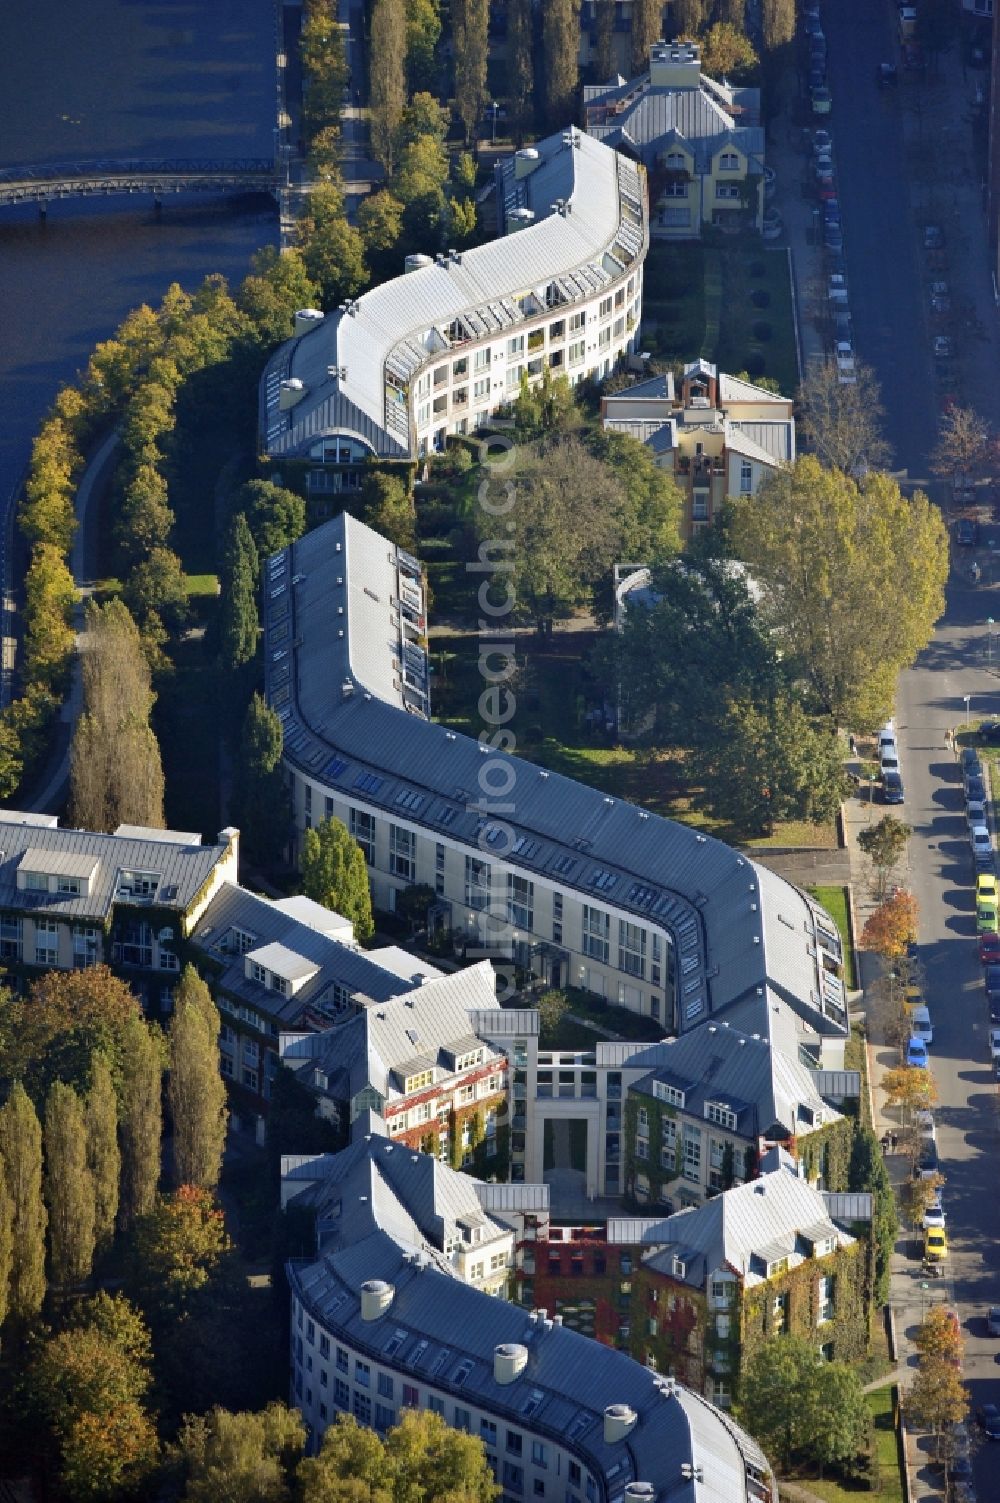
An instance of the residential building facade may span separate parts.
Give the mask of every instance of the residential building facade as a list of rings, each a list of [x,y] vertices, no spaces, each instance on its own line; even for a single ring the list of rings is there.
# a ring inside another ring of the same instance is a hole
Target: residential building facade
[[[191,932],[221,886],[237,877],[238,830],[223,829],[216,844],[204,845],[197,834],[122,825],[112,834],[60,828],[57,817],[0,809],[0,959],[8,985],[22,985],[40,972],[107,964],[126,979],[152,1017],[171,1012],[175,985]]]
[[[699,238],[706,224],[734,229],[746,224],[761,229],[764,203],[764,132],[760,122],[759,90],[733,87],[702,74],[700,45],[689,41],[656,44],[651,51],[649,71],[627,82],[622,78],[584,89],[584,125],[590,134],[645,165],[649,176],[650,228],[654,236],[673,239]]]
[[[778,469],[796,462],[796,442],[793,400],[722,372],[709,362],[700,359],[684,367],[679,394],[675,392],[672,373],[653,377],[601,399],[602,424],[607,430],[627,433],[649,446],[659,467],[672,474],[685,499],[680,529],[685,539],[715,522],[727,497],[756,494],[762,482]]]
[[[744,1185],[730,1188],[702,1206],[658,1220],[619,1217],[597,1226],[554,1226],[542,1215],[534,1217],[517,1246],[515,1296],[520,1302],[561,1315],[565,1323],[706,1394],[720,1407],[728,1408],[737,1389],[740,1365],[762,1342],[789,1331],[813,1341],[825,1359],[855,1361],[868,1351],[868,1245],[847,1231],[841,1219],[849,1216],[852,1226],[870,1221],[870,1198],[822,1193],[798,1176],[793,1165],[786,1164]]]
[[[356,491],[367,460],[408,460],[445,448],[448,437],[473,432],[517,397],[523,378],[533,385],[548,371],[571,380],[602,379],[637,348],[642,302],[642,274],[648,239],[644,169],[632,160],[571,127],[498,163],[495,189],[500,239],[468,250],[408,258],[407,272],[327,315],[308,309],[296,315],[296,336],[277,351],[264,371],[260,391],[260,452],[278,463],[302,468],[310,493]]]

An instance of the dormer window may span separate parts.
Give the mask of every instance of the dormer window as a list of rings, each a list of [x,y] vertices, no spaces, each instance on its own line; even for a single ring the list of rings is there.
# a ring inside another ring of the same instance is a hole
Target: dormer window
[[[230,931],[227,947],[230,953],[243,955],[253,948],[257,941],[258,937],[234,925]]]
[[[736,1131],[737,1125],[737,1115],[730,1107],[723,1103],[710,1101],[706,1101],[704,1107],[704,1114],[706,1119],[730,1131]]]
[[[653,1094],[655,1098],[668,1104],[683,1108],[685,1104],[685,1092],[675,1086],[659,1081],[653,1081]]]
[[[740,167],[740,159],[738,154],[734,151],[726,151],[721,154],[719,162],[720,170],[725,171],[738,171]]]
[[[40,891],[47,892],[49,889],[49,878],[45,873],[37,872],[23,872],[23,886],[25,891]]]
[[[160,881],[160,873],[147,871],[122,869],[119,874],[117,896],[122,897],[152,898],[156,896]]]

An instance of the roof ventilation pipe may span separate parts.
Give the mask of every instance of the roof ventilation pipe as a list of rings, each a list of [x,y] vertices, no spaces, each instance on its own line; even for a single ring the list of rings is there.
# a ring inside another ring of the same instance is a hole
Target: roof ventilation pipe
[[[293,377],[282,381],[279,388],[279,410],[284,411],[290,410],[306,396],[308,388],[301,379]]]
[[[406,256],[404,262],[404,274],[419,270],[434,265],[433,257],[423,253],[414,253]]]
[[[624,1492],[626,1503],[653,1503],[656,1495],[654,1486],[650,1483],[638,1480],[626,1485]]]
[[[387,1312],[391,1305],[395,1292],[394,1285],[385,1281],[376,1279],[367,1281],[361,1287],[361,1318],[365,1321],[375,1321]]]
[[[325,314],[320,310],[313,308],[304,308],[296,311],[294,315],[294,334],[298,336],[309,332],[324,320]]]
[[[635,1410],[625,1403],[615,1403],[604,1408],[604,1440],[607,1445],[612,1445],[623,1441],[636,1425],[638,1416]]]
[[[541,160],[539,151],[533,147],[527,147],[519,150],[515,153],[515,180],[520,180],[531,174],[538,166]]]
[[[494,1348],[494,1378],[497,1384],[505,1386],[515,1381],[526,1368],[528,1357],[528,1350],[524,1345],[516,1343],[501,1343]]]

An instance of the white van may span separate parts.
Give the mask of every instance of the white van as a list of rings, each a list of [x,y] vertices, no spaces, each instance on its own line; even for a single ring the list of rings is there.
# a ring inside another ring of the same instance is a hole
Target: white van
[[[925,1004],[911,1009],[908,1019],[912,1036],[920,1038],[929,1047],[933,1042],[933,1029],[929,1012]]]

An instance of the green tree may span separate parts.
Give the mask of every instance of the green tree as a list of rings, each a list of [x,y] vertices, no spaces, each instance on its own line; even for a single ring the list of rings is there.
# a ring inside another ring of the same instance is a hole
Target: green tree
[[[222,566],[222,592],[220,634],[223,667],[234,670],[251,661],[256,654],[259,623],[257,604],[257,589],[260,565],[257,550],[244,512],[237,512],[230,524],[225,543]]]
[[[149,1329],[137,1308],[124,1295],[102,1292],[76,1305],[68,1312],[67,1323],[68,1329],[94,1331],[131,1362],[144,1369],[151,1367],[153,1352]],[[130,1391],[132,1397],[141,1397],[145,1389],[137,1387]]]
[[[871,368],[861,362],[856,362],[856,381],[852,384],[841,383],[835,362],[812,363],[797,395],[804,432],[822,463],[856,477],[873,470],[888,468],[893,453],[882,431],[885,414],[879,385]]]
[[[569,1009],[569,1001],[565,991],[550,989],[540,995],[536,1004],[539,1017],[539,1036],[547,1041],[543,1047],[558,1048],[556,1040],[562,1023]]]
[[[388,171],[392,171],[395,133],[406,103],[406,12],[404,0],[373,0],[371,11],[369,59],[369,91],[372,149],[376,158]]]
[[[893,872],[902,858],[912,831],[910,826],[887,813],[880,820],[860,831],[858,837],[858,845],[871,863],[875,876],[876,899],[880,902],[886,895]]]
[[[356,937],[363,943],[371,937],[374,930],[369,883],[364,854],[343,823],[335,818],[329,818],[303,834],[301,864],[304,893],[313,900],[341,914],[353,923]]]
[[[71,574],[57,548],[53,544],[41,543],[35,546],[25,580],[25,629],[24,672],[26,679],[59,689],[64,684],[75,645],[73,614],[77,598],[77,591]]]
[[[39,1314],[45,1295],[45,1236],[47,1217],[42,1192],[42,1130],[34,1107],[21,1082],[15,1082],[0,1113],[0,1159],[10,1206],[13,1248],[9,1288],[9,1314],[18,1320],[26,1323]]]
[[[45,1115],[45,1195],[48,1211],[51,1280],[62,1291],[80,1283],[91,1275],[96,1240],[95,1227],[95,1184],[88,1165],[84,1105],[72,1087],[56,1081],[48,1096]]]
[[[187,585],[181,561],[177,554],[165,547],[155,547],[131,572],[124,585],[123,600],[135,618],[141,622],[153,611],[173,628],[177,628],[186,620],[188,613]]]
[[[507,11],[507,60],[506,67],[508,110],[511,131],[518,146],[522,145],[527,134],[532,131],[534,123],[535,56],[534,11],[532,0],[509,0]],[[613,22],[614,2],[608,0]]]
[[[176,1455],[186,1474],[185,1503],[215,1503],[224,1496],[228,1503],[291,1503],[293,1471],[304,1451],[307,1432],[298,1411],[272,1401],[262,1412],[234,1414],[215,1406],[208,1414],[187,1417],[177,1439]]]
[[[406,76],[410,94],[423,90],[433,90],[437,79],[436,50],[441,34],[441,20],[438,0],[406,0]]]
[[[124,1035],[131,1020],[139,1016],[138,1001],[130,989],[103,964],[82,969],[49,971],[32,980],[27,996],[0,991],[0,1057],[6,1078],[20,1080],[38,1107],[42,1106],[55,1079],[62,1080],[83,1095],[92,1086],[94,1057],[99,1052],[109,1063],[116,1089],[120,1087],[124,1072]]]
[[[443,143],[434,135],[425,134],[410,142],[402,152],[390,185],[394,195],[403,205],[403,249],[426,250],[439,242],[446,201],[445,189],[448,175],[447,156]]]
[[[976,477],[982,473],[993,454],[995,441],[991,428],[974,408],[951,406],[940,418],[938,440],[930,458],[930,466],[933,473],[950,479],[961,474]]]
[[[183,1184],[172,1194],[162,1198],[136,1224],[130,1251],[129,1287],[153,1324],[167,1324],[178,1318],[190,1296],[205,1288],[232,1250],[225,1228],[223,1215],[207,1189]]]
[[[235,817],[244,835],[244,851],[249,860],[265,865],[278,861],[290,832],[292,810],[281,767],[283,737],[280,719],[259,694],[254,693],[243,723],[234,780],[233,803]]]
[[[12,715],[9,711],[4,712],[0,711],[0,800],[11,800],[23,777],[25,749]]]
[[[384,280],[403,267],[398,247],[403,231],[404,205],[387,189],[382,189],[365,197],[360,204],[357,216],[358,226],[364,242],[364,257],[375,279]]]
[[[431,93],[422,92],[415,94],[405,107],[396,130],[395,147],[398,154],[425,137],[429,137],[441,147],[445,146],[450,120],[449,112]]]
[[[151,1213],[155,1204],[160,1173],[162,1129],[161,1085],[163,1068],[162,1039],[138,1015],[129,1022],[124,1039],[124,1072],[120,1096],[120,1122],[122,1167],[119,1215],[122,1226],[128,1228],[139,1218]]]
[[[653,44],[662,37],[662,24],[663,6],[660,0],[634,0],[632,8],[632,36],[631,59],[633,75],[643,72],[649,65],[650,52]]]
[[[364,289],[369,279],[364,257],[364,244],[360,231],[348,222],[340,189],[330,184],[316,184],[311,193],[306,211],[299,221],[299,241],[307,273],[316,286],[325,306],[335,307],[343,300],[354,297]],[[380,4],[396,3],[396,0],[379,0]]]
[[[489,7],[488,0],[452,0],[451,13],[455,76],[455,92],[456,110],[462,123],[466,141],[472,140],[477,126],[482,117],[487,100],[486,82],[487,78]]]
[[[303,1460],[298,1466],[297,1477],[303,1503],[393,1503],[393,1481],[384,1444],[375,1432],[359,1425],[353,1416],[341,1413],[325,1432],[317,1455]],[[430,1496],[438,1496],[435,1488]]]
[[[825,470],[814,457],[809,456],[767,478],[756,495],[733,501],[733,542],[764,593],[764,616],[783,644],[790,664],[803,674],[821,711],[838,724],[873,725],[886,717],[899,671],[910,664],[928,641],[944,605],[944,587],[949,567],[947,532],[939,511],[919,491],[905,499],[891,477],[873,473],[861,486],[842,472]]]
[[[703,71],[710,76],[731,78],[736,75],[749,73],[757,64],[757,56],[750,41],[738,26],[725,22],[717,22],[701,38]]]
[[[783,1335],[762,1345],[744,1365],[742,1372],[738,1410],[740,1419],[785,1472],[795,1459],[810,1459],[819,1463],[845,1459],[859,1452],[867,1431],[868,1417],[860,1376],[846,1363],[819,1361],[814,1344],[802,1337]]]
[[[674,0],[673,11],[673,20],[677,35],[681,37],[695,37],[703,27],[708,9],[708,0]]]
[[[846,787],[837,740],[826,731],[816,729],[795,699],[783,693],[769,703],[759,705],[747,700],[731,701],[710,736],[699,744],[690,759],[694,777],[704,783],[708,804],[719,817],[729,820],[744,835],[772,835],[775,821],[806,819],[819,823],[833,820]]]
[[[14,1251],[13,1203],[7,1189],[2,1160],[0,1160],[0,1329],[2,1329],[10,1308],[11,1285]]]
[[[903,1397],[903,1408],[911,1422],[940,1436],[948,1427],[964,1422],[968,1413],[969,1399],[960,1368],[948,1361],[934,1360],[923,1360],[911,1385]]]
[[[122,493],[117,529],[119,545],[127,567],[139,562],[155,548],[166,546],[174,521],[174,516],[169,504],[166,479],[156,465],[144,460],[127,480]]]
[[[68,554],[76,527],[74,503],[76,481],[84,463],[70,426],[56,415],[49,415],[34,440],[24,499],[19,515],[21,531],[32,548],[44,545],[53,547],[61,557]]]
[[[445,1500],[461,1497],[468,1503],[493,1503],[500,1490],[495,1482],[480,1438],[448,1426],[440,1415],[428,1410],[405,1409],[397,1426],[389,1432],[385,1444],[386,1459],[393,1482],[393,1503],[419,1503],[425,1499]]]
[[[292,491],[267,480],[251,480],[240,489],[237,502],[238,509],[245,512],[259,560],[264,561],[293,543],[304,533],[306,524],[306,508],[304,498]]]
[[[543,11],[542,36],[545,78],[545,114],[552,129],[569,126],[576,119],[577,109],[580,0],[548,0]]]
[[[416,544],[416,511],[413,493],[406,481],[383,471],[374,471],[365,477],[362,487],[362,500],[364,507],[364,518],[367,525],[405,549],[412,550]]]
[[[175,1005],[169,1031],[170,1067],[168,1090],[173,1126],[173,1150],[177,1182],[212,1189],[219,1183],[227,1126],[226,1089],[220,1071],[218,1040],[221,1020],[205,983],[190,964],[185,967],[175,994]]]
[[[244,341],[251,349],[268,350],[292,334],[294,313],[297,309],[315,306],[320,294],[318,289],[308,275],[300,248],[288,247],[279,254],[275,247],[267,246],[254,257],[251,273],[240,284],[237,303],[247,325]]]
[[[815,1369],[810,1391],[808,1455],[822,1470],[825,1466],[848,1462],[862,1451],[868,1434],[870,1418],[861,1378],[856,1369],[845,1362],[823,1362]]]
[[[140,1494],[152,1485],[159,1460],[160,1448],[154,1425],[145,1410],[137,1403],[127,1402],[112,1410],[99,1413],[85,1410],[76,1417],[62,1441],[62,1484],[67,1495],[77,1503],[105,1503],[109,1498]]]
[[[626,505],[622,546],[625,556],[655,565],[678,552],[680,545],[680,524],[684,503],[684,498],[672,475],[660,468],[648,446],[627,434],[610,431],[597,434],[593,441],[593,453],[607,464],[624,489]]]
[[[118,1109],[111,1072],[106,1059],[98,1053],[93,1059],[91,1069],[91,1085],[85,1101],[87,1164],[94,1185],[96,1252],[106,1254],[113,1241],[120,1195],[121,1157],[117,1139]]]
[[[871,1128],[856,1122],[848,1173],[848,1189],[853,1192],[866,1192],[872,1194],[873,1212],[871,1226],[871,1303],[876,1308],[881,1308],[889,1299],[891,1276],[891,1263],[898,1231],[898,1219],[895,1196],[883,1155]]]

